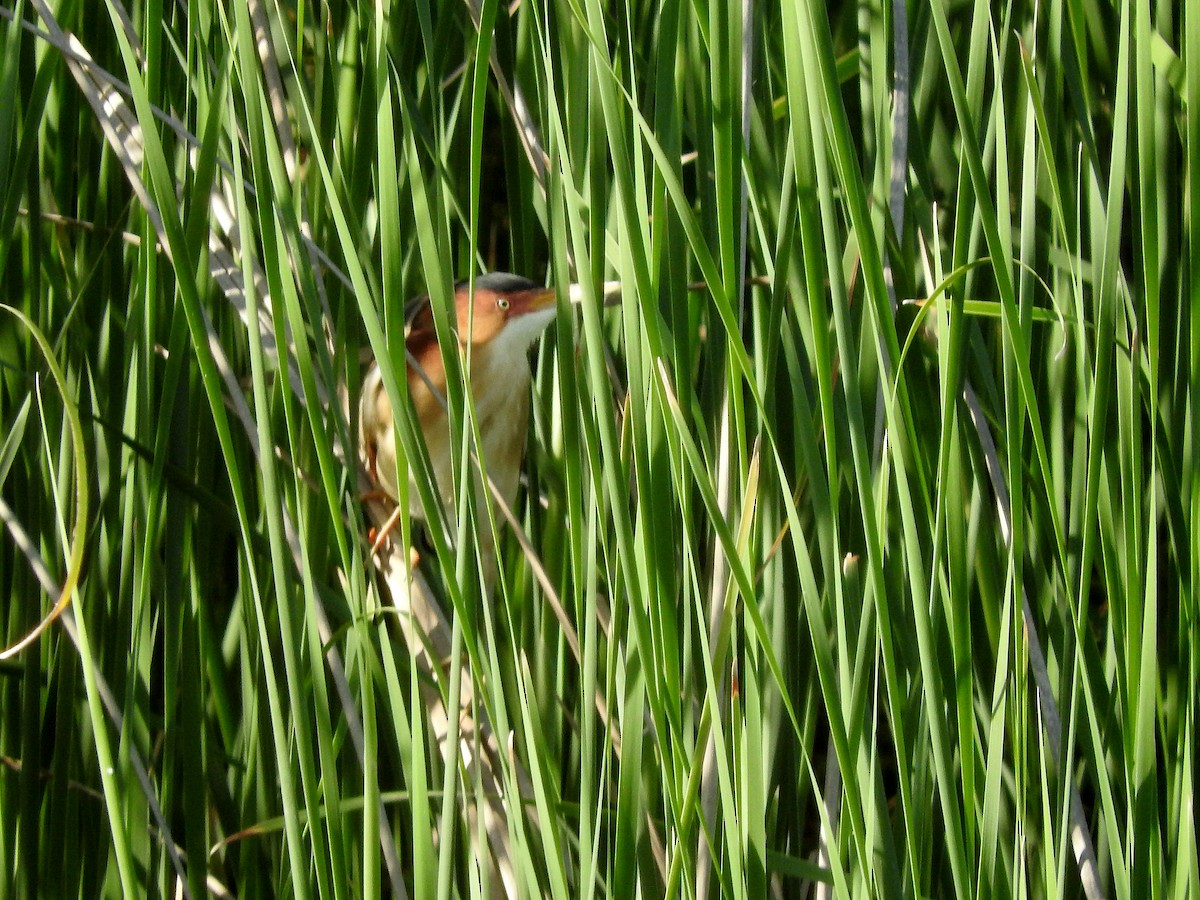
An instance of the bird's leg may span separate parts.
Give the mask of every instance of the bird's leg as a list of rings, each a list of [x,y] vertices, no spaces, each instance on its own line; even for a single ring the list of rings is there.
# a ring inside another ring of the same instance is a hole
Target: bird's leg
[[[391,534],[399,519],[401,508],[397,506],[389,516],[382,527],[378,529],[371,527],[368,532],[368,538],[372,543],[370,553],[372,557],[379,553]],[[414,546],[409,546],[409,562],[410,568],[415,569],[421,561],[420,551]]]
[[[402,511],[397,504],[387,519],[374,535],[371,550],[371,556],[376,555],[387,540],[398,522]],[[373,527],[372,532],[376,531]]]

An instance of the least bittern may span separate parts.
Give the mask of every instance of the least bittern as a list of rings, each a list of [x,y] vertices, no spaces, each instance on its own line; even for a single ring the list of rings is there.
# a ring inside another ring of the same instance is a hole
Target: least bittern
[[[466,281],[455,285],[456,337],[464,351],[470,341],[470,388],[485,466],[499,493],[511,508],[518,489],[528,427],[531,373],[527,357],[528,348],[555,317],[555,291],[516,275],[495,272],[475,278],[473,298]],[[429,454],[440,498],[446,510],[456,509],[451,460],[457,449],[452,443],[446,406],[446,376],[428,296],[413,300],[406,311],[407,384]],[[378,366],[372,366],[364,381],[359,410],[360,438],[370,475],[389,498],[398,499],[398,472],[392,407]],[[409,511],[415,518],[426,518],[410,470]],[[480,540],[486,556],[491,556],[490,530],[486,530]],[[487,571],[489,582],[495,573]]]

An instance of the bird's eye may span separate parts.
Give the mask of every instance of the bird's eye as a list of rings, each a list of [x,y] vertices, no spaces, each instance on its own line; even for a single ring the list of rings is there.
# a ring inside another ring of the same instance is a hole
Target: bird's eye
[[[498,297],[496,303],[498,309],[502,311],[507,311],[510,306],[509,300],[505,297]]]

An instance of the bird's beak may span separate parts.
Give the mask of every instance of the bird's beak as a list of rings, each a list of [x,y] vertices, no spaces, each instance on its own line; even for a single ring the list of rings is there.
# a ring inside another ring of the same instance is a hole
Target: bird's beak
[[[554,320],[557,311],[556,300],[556,291],[552,288],[539,288],[508,295],[511,305],[508,313],[506,330],[516,339],[516,343],[528,345]]]
[[[556,292],[554,288],[534,289],[520,293],[511,298],[512,306],[509,315],[510,319],[516,317],[547,310],[554,310],[556,303]]]

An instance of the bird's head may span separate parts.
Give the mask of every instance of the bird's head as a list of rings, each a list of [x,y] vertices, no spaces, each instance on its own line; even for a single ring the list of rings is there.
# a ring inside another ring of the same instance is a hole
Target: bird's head
[[[507,273],[493,272],[476,278],[473,297],[468,282],[459,282],[455,287],[456,327],[459,341],[465,346],[468,341],[476,348],[485,348],[523,354],[530,344],[553,320],[555,313],[555,291],[522,277]],[[422,298],[412,311],[408,330],[410,350],[422,349],[413,345],[436,341],[432,311],[427,298]]]

